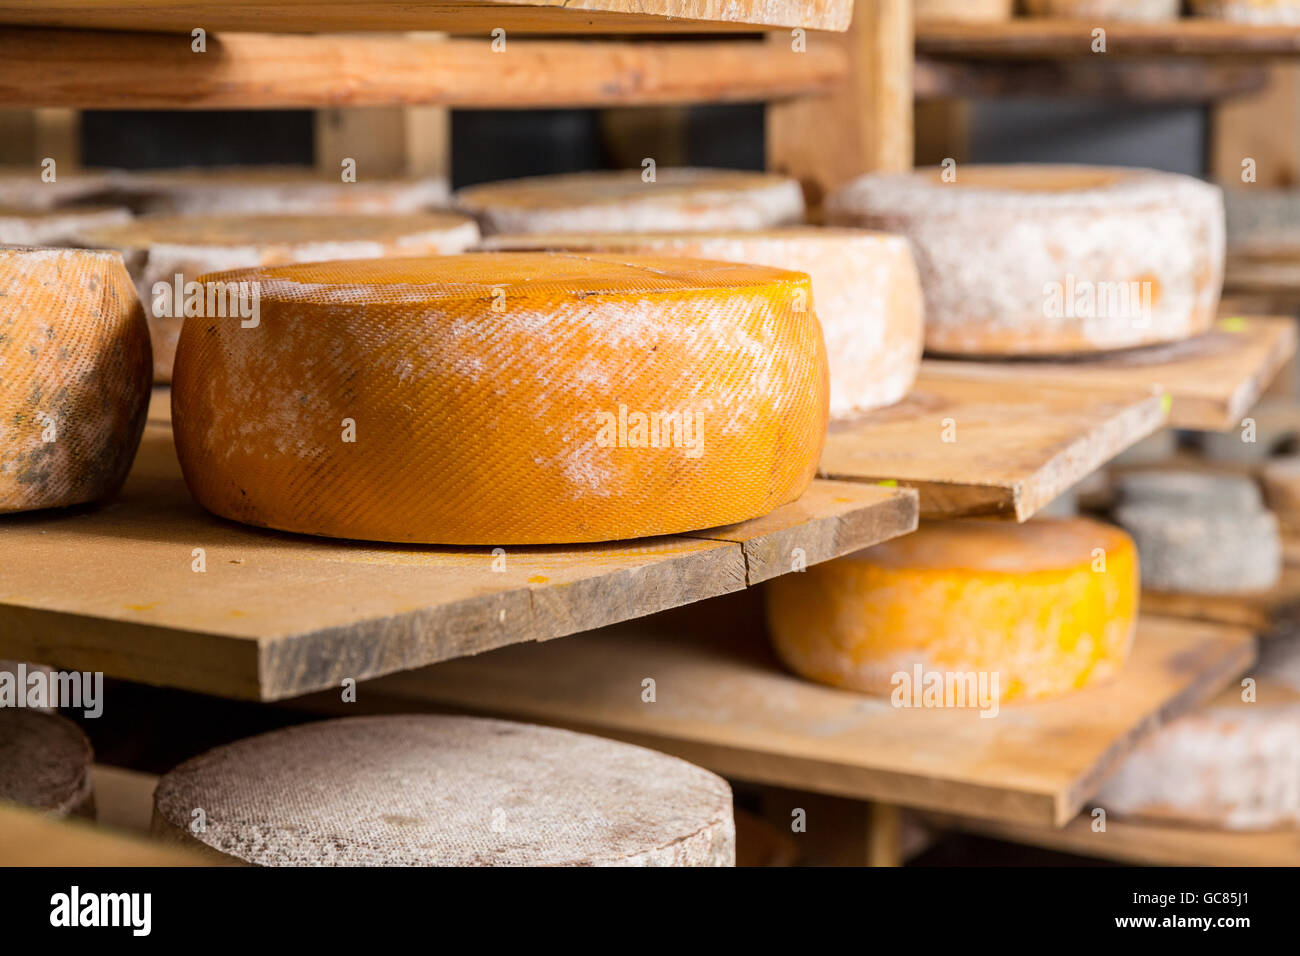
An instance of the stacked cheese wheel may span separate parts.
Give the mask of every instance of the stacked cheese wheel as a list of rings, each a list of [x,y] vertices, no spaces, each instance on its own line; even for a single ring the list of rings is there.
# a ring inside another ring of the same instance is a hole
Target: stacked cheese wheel
[[[199,502],[218,515],[270,528],[340,537],[447,544],[545,544],[608,540],[695,530],[754,518],[798,497],[814,476],[827,421],[828,374],[821,332],[809,302],[809,280],[802,274],[746,265],[635,256],[500,253],[421,259],[334,262],[219,274],[212,280],[260,287],[260,319],[189,317],[177,353],[173,392],[173,430],[186,481]]]
[[[1208,330],[1215,315],[1223,276],[1224,230],[1221,191],[1189,177],[1134,169],[1064,166],[962,166],[947,170],[921,170],[898,174],[868,174],[831,196],[827,211],[832,222],[901,233],[913,241],[926,299],[926,345],[932,351],[982,355],[1063,354],[1107,350],[1182,339]]]
[[[455,206],[477,218],[485,234],[510,233],[693,231],[704,230],[757,229],[802,221],[804,209],[801,187],[793,179],[764,173],[686,168],[659,169],[651,182],[638,170],[591,172],[529,178],[490,183],[460,190],[455,197]]]
[[[163,776],[155,793],[154,832],[169,839],[202,846],[228,859],[264,866],[732,866],[735,858],[735,833],[729,785],[712,773],[652,751],[583,734],[504,721],[446,716],[392,716],[323,721],[253,737],[203,754]]]
[[[645,253],[758,264],[808,273],[812,281],[813,307],[824,333],[830,368],[830,415],[840,417],[895,403],[907,393],[916,377],[922,348],[923,322],[921,293],[915,265],[906,239],[860,230],[794,226],[745,232],[610,234],[501,235],[484,243],[492,249],[551,249]]]
[[[123,208],[102,206],[98,207],[71,207],[37,210],[0,206],[0,244],[35,246],[68,244],[79,234],[88,229],[123,225],[131,220],[130,212]]]
[[[351,182],[342,181],[342,173],[328,173],[307,167],[246,167],[186,168],[115,173],[110,181],[114,191],[140,212],[166,214],[268,214],[273,213],[325,215],[344,214],[402,214],[425,210],[446,203],[449,193],[445,180],[436,177],[414,178],[360,178]]]
[[[119,253],[72,249],[0,248],[0,513],[81,504],[115,493],[124,481],[143,431],[150,389],[150,345],[143,312]]]
[[[186,285],[206,273],[247,267],[341,259],[459,253],[478,240],[477,226],[466,217],[443,213],[399,215],[340,214],[331,216],[297,215],[156,216],[122,224],[83,229],[76,236],[78,245],[122,251],[148,315],[153,350],[155,382],[170,382],[178,337],[185,313]]]
[[[997,699],[1008,701],[1055,696],[1113,675],[1127,658],[1135,626],[1138,595],[1137,558],[1132,542],[1118,528],[1085,519],[1037,520],[1023,525],[986,521],[941,522],[922,525],[918,531],[846,557],[772,580],[767,586],[768,627],[778,655],[793,671],[811,680],[888,697],[920,667],[924,681],[933,673],[985,676]]]
[[[94,807],[90,770],[93,758],[90,742],[74,723],[57,715],[32,711],[24,708],[0,707],[0,802],[10,802],[40,810],[55,816],[94,816]]]
[[[1182,0],[1024,0],[1025,11],[1028,15],[1068,19],[1081,19],[1149,21],[1160,21],[1177,19],[1181,12]]]
[[[1291,25],[1300,24],[1300,0],[1190,0],[1192,12],[1200,16],[1231,21],[1264,25]]]

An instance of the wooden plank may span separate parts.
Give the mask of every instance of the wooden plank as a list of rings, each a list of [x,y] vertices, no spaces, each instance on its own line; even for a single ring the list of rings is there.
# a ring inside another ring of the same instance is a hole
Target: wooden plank
[[[0,655],[225,696],[276,699],[513,643],[559,637],[732,591],[778,571],[793,547],[802,547],[809,563],[859,549],[916,527],[916,497],[898,489],[817,482],[809,495],[759,522],[685,535],[581,546],[503,549],[497,560],[489,548],[414,548],[310,538],[255,529],[211,517],[193,502],[184,486],[166,426],[148,425],[140,454],[122,496],[104,506],[0,518]],[[194,572],[195,548],[203,548],[204,572]]]
[[[188,33],[197,26],[211,31],[336,32],[432,30],[488,36],[495,27],[521,33],[633,32],[638,33],[752,31],[757,27],[795,27],[844,31],[849,25],[853,0],[231,0],[218,4],[194,0],[0,0],[0,24]]]
[[[1158,614],[1242,626],[1264,635],[1273,629],[1300,621],[1300,567],[1290,564],[1284,566],[1277,584],[1266,590],[1234,594],[1179,593],[1144,590],[1141,605],[1145,611]]]
[[[0,866],[31,867],[65,866],[86,867],[196,866],[217,865],[215,861],[180,848],[146,840],[136,835],[124,834],[80,821],[53,819],[30,810],[0,802]]]
[[[1185,429],[1218,430],[1236,427],[1269,382],[1296,349],[1296,321],[1287,317],[1255,318],[1230,317],[1218,320],[1212,332],[1183,342],[1111,353],[1105,356],[1047,361],[1017,360],[997,362],[927,361],[928,369],[940,368],[990,382],[1052,384],[1082,388],[1145,389],[1170,396],[1169,425]]]
[[[1259,57],[1300,55],[1300,31],[1288,26],[1260,26],[1192,18],[1153,23],[1023,18],[1001,22],[924,21],[916,25],[916,50],[918,54],[977,58],[1032,58],[1093,57],[1093,31],[1101,26],[1106,32],[1106,57],[1204,56]]]
[[[999,514],[1023,521],[1121,451],[1158,429],[1165,420],[1160,397],[1144,390],[1064,386],[1048,382],[1028,383],[1004,372],[990,377],[983,367],[969,363],[925,362],[912,392],[900,404],[831,426],[819,469],[825,477],[853,481],[893,480],[919,491],[923,519]]]
[[[364,686],[354,707],[456,709],[504,714],[623,739],[668,752],[740,780],[988,818],[1060,826],[1073,817],[1144,733],[1208,698],[1251,665],[1255,642],[1248,631],[1211,624],[1149,617],[1142,620],[1131,658],[1117,679],[1056,700],[1003,706],[996,717],[985,720],[973,709],[896,710],[888,701],[825,687],[788,674],[778,664],[753,619],[744,625],[738,598],[714,602],[711,616],[694,607],[690,619],[679,613],[542,646],[523,646],[391,677]],[[656,701],[642,700],[644,679],[655,680]]]
[[[799,55],[787,47],[743,39],[700,43],[524,40],[508,42],[506,52],[495,53],[487,40],[444,40],[413,36],[305,36],[239,33],[210,36],[207,54],[194,54],[186,37],[128,32],[108,39],[94,31],[0,30],[0,106],[60,106],[87,109],[187,109],[308,108],[343,106],[436,105],[467,108],[539,108],[756,101],[828,91],[847,76],[847,57],[833,49],[821,56]]]

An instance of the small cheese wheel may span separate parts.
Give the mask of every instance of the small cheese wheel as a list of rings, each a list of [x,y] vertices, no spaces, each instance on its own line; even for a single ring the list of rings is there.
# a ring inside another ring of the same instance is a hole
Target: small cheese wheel
[[[678,759],[643,748],[569,731],[490,719],[428,715],[347,718],[310,723],[257,736],[209,751],[164,775],[155,792],[153,831],[159,836],[202,846],[234,860],[264,866],[734,866],[735,836],[730,787],[718,776]],[[197,835],[190,827],[196,807],[203,809],[205,826]]]
[[[73,207],[33,210],[11,207],[0,207],[0,244],[34,246],[71,244],[75,236],[87,229],[121,225],[130,221],[132,215],[124,207]]]
[[[239,166],[231,167],[199,167],[115,173],[112,179],[113,190],[140,212],[185,215],[270,214],[274,213],[327,215],[344,214],[400,214],[416,212],[445,204],[450,194],[446,181],[438,177],[398,178],[360,178],[354,182],[343,182],[339,174],[306,167],[281,166]]]
[[[795,308],[810,296],[807,276],[763,267],[641,256],[499,253],[424,259],[338,262],[216,274],[213,281],[258,283],[261,319],[253,329],[239,319],[187,318],[178,350],[173,389],[173,427],[184,476],[200,504],[223,517],[287,531],[351,538],[446,544],[560,544],[676,533],[748,520],[798,497],[814,476],[827,422],[828,373],[822,335],[813,310]]]
[[[913,241],[926,299],[926,347],[931,351],[958,354],[1009,355],[1086,353],[1183,339],[1207,331],[1215,317],[1224,269],[1224,217],[1220,190],[1190,177],[1144,170],[1077,166],[966,166],[955,167],[956,182],[944,182],[938,169],[864,176],[832,195],[827,205],[830,222],[902,233]]]
[[[1160,21],[1177,19],[1181,13],[1182,0],[1024,0],[1024,12],[1030,16],[1049,17],[1067,19],[1092,19],[1122,21]]]
[[[775,579],[766,585],[769,632],[778,655],[792,671],[817,682],[883,696],[891,695],[897,674],[913,675],[913,671],[997,675],[997,689],[1001,701],[1052,697],[1113,675],[1127,657],[1135,627],[1138,596],[1137,554],[1130,539],[1116,527],[1085,519],[1073,518],[1016,524],[988,521],[953,521],[923,524],[918,531],[843,558]]]
[[[114,494],[124,482],[143,432],[150,393],[150,346],[144,314],[119,253],[74,249],[0,248],[0,513],[81,504]]]
[[[973,21],[1008,20],[1014,12],[1014,0],[914,0],[914,16],[917,21],[936,20],[952,20]]]
[[[84,171],[58,174],[53,180],[47,181],[45,167],[33,165],[29,166],[0,166],[0,206],[14,209],[31,210],[51,209],[106,194],[109,188],[110,178],[106,173]]]
[[[1149,506],[1181,509],[1187,512],[1210,511],[1218,513],[1238,514],[1259,512],[1263,506],[1261,494],[1254,482],[1237,475],[1225,475],[1155,468],[1124,473],[1116,480],[1116,490],[1122,502],[1138,508]]]
[[[94,810],[91,770],[93,755],[89,740],[74,723],[58,715],[14,707],[0,707],[0,801],[14,803],[40,810],[55,816],[93,816]]]
[[[830,365],[830,413],[833,419],[892,404],[907,394],[918,372],[923,338],[923,304],[916,266],[905,238],[860,230],[794,226],[748,232],[707,232],[695,233],[503,235],[486,240],[485,248],[504,250],[543,249],[647,253],[763,265],[807,273],[811,277],[815,311],[823,331]]]
[[[455,198],[456,207],[476,217],[485,234],[510,233],[693,231],[762,228],[800,222],[805,212],[801,188],[794,179],[770,174],[730,170],[670,168],[658,170],[654,182],[644,182],[640,170],[604,171],[525,178],[484,184],[459,190]]]
[[[154,381],[170,383],[183,316],[176,307],[175,276],[182,275],[182,286],[206,273],[243,268],[325,260],[459,253],[478,241],[478,227],[467,217],[445,213],[378,215],[345,213],[331,216],[301,215],[154,216],[123,224],[82,229],[76,236],[78,246],[121,250],[146,308],[154,356]]]
[[[1191,11],[1196,15],[1216,19],[1261,25],[1300,25],[1300,0],[1190,0]]]

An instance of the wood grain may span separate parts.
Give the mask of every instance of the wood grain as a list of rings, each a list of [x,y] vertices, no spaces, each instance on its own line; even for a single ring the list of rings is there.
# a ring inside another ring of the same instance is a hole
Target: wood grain
[[[961,363],[943,363],[926,361],[912,393],[897,405],[831,426],[819,470],[828,478],[853,481],[893,480],[919,491],[923,519],[997,514],[1023,521],[1121,451],[1157,430],[1165,420],[1160,398],[1148,390],[1068,387],[1044,381],[1030,383],[997,368]],[[944,441],[949,421],[955,441]]]
[[[202,866],[213,864],[208,858],[180,849],[79,821],[55,820],[38,813],[6,804],[0,804],[0,866],[29,867],[73,866],[78,867]]]
[[[791,565],[791,549],[802,546],[809,563],[862,548],[916,527],[915,495],[896,489],[817,481],[807,497],[760,521],[714,531],[575,547],[507,549],[495,572],[492,548],[422,549],[295,536],[246,527],[210,516],[193,502],[181,478],[166,425],[149,424],[140,453],[122,496],[102,506],[0,519],[0,656],[103,672],[110,676],[233,697],[272,699],[299,694],[512,643],[558,637],[744,588]],[[195,548],[203,548],[206,571],[192,571]]]
[[[245,109],[427,105],[469,108],[554,108],[706,102],[758,101],[829,91],[847,76],[848,60],[843,51],[831,49],[818,56],[796,54],[788,47],[745,39],[682,43],[515,40],[496,53],[488,40],[451,40],[414,36],[228,34],[210,36],[206,53],[192,53],[189,36],[139,33],[108,35],[96,31],[0,29],[0,106],[65,106],[86,109]]]
[[[1009,387],[1027,383],[1071,386],[1089,390],[1100,388],[1147,390],[1156,394],[1170,394],[1169,426],[1201,430],[1222,430],[1238,426],[1243,416],[1254,405],[1271,379],[1296,350],[1296,322],[1286,317],[1261,318],[1231,317],[1218,320],[1213,331],[1180,343],[1129,350],[1096,357],[1052,361],[1035,360],[994,362],[950,361],[926,361],[927,369],[939,368],[989,382],[1002,382]]]

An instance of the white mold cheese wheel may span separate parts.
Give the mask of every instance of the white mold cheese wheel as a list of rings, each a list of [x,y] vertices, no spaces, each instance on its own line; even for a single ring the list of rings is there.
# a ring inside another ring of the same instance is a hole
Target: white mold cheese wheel
[[[147,313],[154,356],[154,382],[170,383],[183,316],[176,310],[175,276],[183,276],[182,286],[204,274],[242,268],[327,260],[451,254],[463,251],[479,240],[477,225],[468,217],[447,213],[417,213],[394,215],[347,213],[329,216],[303,215],[146,216],[129,223],[80,229],[75,238],[78,245],[122,251]],[[159,283],[166,287],[159,298]]]
[[[1023,6],[1027,15],[1067,19],[1089,19],[1123,21],[1161,21],[1177,19],[1181,15],[1182,0],[1024,0]]]
[[[913,242],[926,299],[926,346],[930,351],[953,354],[1014,355],[1087,353],[1184,339],[1208,331],[1215,317],[1224,268],[1224,214],[1220,189],[1189,177],[1137,169],[1038,165],[986,166],[956,166],[956,182],[944,182],[938,169],[863,176],[831,196],[827,206],[830,222],[905,234]]]
[[[74,723],[58,715],[14,707],[0,707],[0,802],[16,803],[57,816],[93,816],[93,793],[91,780],[92,750],[89,740]]]
[[[461,189],[455,196],[455,207],[475,217],[486,234],[510,233],[693,231],[762,228],[802,222],[804,206],[801,188],[794,179],[770,174],[744,171],[688,168],[658,169],[654,182],[644,182],[641,170],[603,171],[535,177],[490,183]]]
[[[131,221],[130,211],[119,207],[74,207],[34,210],[0,206],[0,244],[30,246],[40,246],[73,244],[74,237],[88,229],[122,225]]]
[[[0,247],[0,513],[73,505],[101,499],[117,491],[125,479],[143,432],[151,384],[150,346],[144,314],[119,253],[70,249]]]
[[[390,178],[360,178],[354,182],[343,182],[338,174],[305,167],[241,166],[233,167],[199,167],[116,173],[112,178],[112,189],[139,212],[177,215],[278,214],[328,215],[343,214],[399,214],[423,211],[446,203],[450,194],[446,181],[440,177]]]
[[[52,209],[106,194],[110,187],[110,177],[107,173],[86,171],[58,173],[52,181],[46,181],[44,168],[38,165],[22,166],[0,166],[0,207],[28,210]]]
[[[1262,25],[1300,25],[1300,0],[1189,0],[1193,14],[1209,18]]]
[[[660,257],[495,252],[435,258],[332,262],[215,274],[213,281],[258,284],[261,321],[249,328],[238,318],[187,317],[178,350],[172,393],[173,429],[186,482],[201,505],[226,518],[288,531],[338,537],[455,545],[560,544],[677,533],[748,520],[800,496],[815,474],[827,422],[828,373],[821,331],[813,310],[796,308],[811,296],[807,275],[762,267]]]
[[[769,632],[778,655],[792,671],[817,682],[887,697],[897,689],[895,675],[933,672],[987,675],[985,686],[1005,701],[1053,697],[1114,675],[1127,657],[1135,628],[1138,597],[1137,554],[1129,537],[1115,527],[1086,519],[1074,518],[1017,524],[989,521],[953,521],[922,524],[917,531],[843,558],[775,579],[766,585]]]
[[[730,787],[722,778],[683,761],[646,749],[584,734],[507,721],[453,716],[411,715],[351,718],[310,723],[239,741],[198,756],[164,775],[154,794],[154,833],[250,864],[273,866],[734,866],[735,834]],[[195,808],[203,808],[206,828],[196,835],[190,827]]]
[[[862,230],[793,226],[747,232],[608,234],[502,235],[486,239],[484,248],[504,250],[547,249],[647,253],[762,265],[808,273],[812,280],[813,306],[824,333],[830,369],[830,414],[834,419],[895,403],[909,392],[918,371],[923,342],[923,304],[916,266],[906,239]]]

